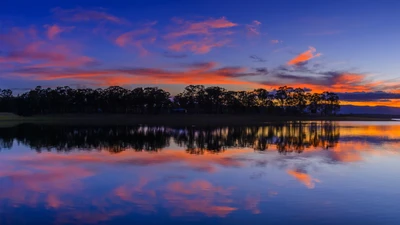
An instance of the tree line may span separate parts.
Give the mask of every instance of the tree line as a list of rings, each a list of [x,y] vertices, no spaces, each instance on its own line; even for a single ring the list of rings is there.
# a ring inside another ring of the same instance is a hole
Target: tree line
[[[171,112],[175,109],[182,109],[189,113],[256,113],[297,115],[308,114],[334,115],[340,110],[340,103],[338,95],[332,92],[311,93],[301,88],[295,88],[284,86],[272,91],[260,88],[250,91],[230,91],[218,86],[206,87],[202,85],[189,85],[180,93],[172,97],[170,93],[157,87],[135,88],[131,90],[117,86],[112,86],[105,89],[93,89],[89,88],[79,89],[74,89],[67,86],[54,88],[43,88],[39,86],[34,89],[24,93],[16,95],[9,89],[0,90],[0,112],[11,112],[24,116],[40,114],[83,113],[121,113],[154,114]]]

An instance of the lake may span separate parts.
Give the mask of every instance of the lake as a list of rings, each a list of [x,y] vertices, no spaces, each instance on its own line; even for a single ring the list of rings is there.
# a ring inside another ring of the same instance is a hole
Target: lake
[[[247,127],[176,127],[110,126],[97,127],[79,126],[23,125],[10,128],[0,128],[0,225],[39,224],[246,224],[400,224],[400,122],[324,122],[281,123]]]

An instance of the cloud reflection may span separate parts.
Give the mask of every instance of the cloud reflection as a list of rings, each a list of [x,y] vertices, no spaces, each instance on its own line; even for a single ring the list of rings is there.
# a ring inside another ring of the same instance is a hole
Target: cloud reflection
[[[302,183],[307,187],[310,189],[312,189],[315,187],[315,183],[317,182],[321,182],[317,179],[313,178],[309,175],[306,173],[296,170],[288,170],[287,173],[295,178]]]
[[[334,168],[344,164],[357,163],[365,160],[367,156],[387,156],[398,155],[398,141],[400,133],[396,131],[399,125],[385,126],[379,124],[363,126],[359,124],[343,123],[339,126],[316,126],[316,124],[294,124],[290,126],[279,126],[274,130],[267,127],[258,127],[237,129],[227,128],[211,130],[180,130],[178,135],[172,128],[164,129],[166,135],[170,132],[169,137],[170,143],[155,151],[140,150],[127,147],[116,154],[106,148],[102,151],[78,151],[74,148],[67,151],[56,152],[50,148],[48,152],[37,153],[32,151],[19,154],[17,150],[1,152],[0,165],[0,180],[1,184],[0,201],[5,203],[5,207],[20,207],[45,208],[53,211],[57,222],[67,223],[76,220],[96,223],[134,214],[149,215],[163,211],[174,217],[185,217],[189,215],[201,215],[211,217],[226,217],[239,212],[258,214],[263,213],[262,206],[268,198],[276,198],[278,188],[286,188],[270,182],[266,189],[251,190],[247,184],[268,181],[275,176],[284,181],[294,179],[309,189],[321,188],[325,184],[311,174],[317,170],[321,170],[326,166]],[[203,131],[213,138],[210,143],[225,143],[229,148],[212,148],[216,145],[207,145],[203,151],[198,150],[203,145],[199,142],[192,142],[188,145],[180,145],[200,136]],[[0,133],[0,139],[3,144],[13,133],[9,131]],[[262,145],[268,136],[275,142],[266,148],[254,148]],[[29,140],[29,136],[24,136],[25,144],[40,144],[42,140]],[[142,142],[149,135],[154,134],[151,128],[140,128],[148,132],[142,134]],[[75,129],[74,133],[82,136],[91,132]],[[256,179],[252,178],[255,169],[261,174],[266,174]],[[108,184],[99,188],[99,179]],[[333,141],[326,141],[336,135],[341,137]],[[98,214],[92,215],[89,210],[95,208]],[[46,142],[53,147],[55,142]],[[122,141],[124,133],[119,131]],[[106,132],[111,135],[119,132]],[[220,179],[220,175],[228,178]],[[126,140],[133,139],[128,136]],[[268,166],[268,170],[262,170]]]

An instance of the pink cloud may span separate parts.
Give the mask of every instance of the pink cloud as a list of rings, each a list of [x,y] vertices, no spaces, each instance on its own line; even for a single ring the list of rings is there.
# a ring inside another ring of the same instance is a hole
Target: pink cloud
[[[224,17],[223,17],[219,19],[213,19],[213,18],[203,21],[196,22],[190,21],[186,21],[178,19],[173,20],[176,24],[180,25],[179,26],[176,30],[171,32],[166,35],[165,34],[165,38],[176,38],[189,35],[209,35],[217,29],[229,28],[237,26],[238,25],[228,20]]]
[[[217,42],[213,42],[209,40],[205,39],[206,40],[196,41],[191,41],[189,40],[175,43],[169,46],[169,49],[175,51],[179,52],[180,51],[185,51],[185,50],[193,52],[197,54],[204,54],[210,52],[213,48],[217,47],[221,47],[225,45],[230,41],[228,40]]]
[[[261,25],[262,23],[256,20],[255,21],[254,19],[253,24],[257,25]]]
[[[168,40],[170,43],[168,47],[170,50],[178,52],[184,51],[188,51],[197,54],[204,54],[210,52],[213,48],[222,47],[228,44],[231,41],[226,37],[234,33],[229,29],[238,25],[228,20],[224,17],[222,17],[218,19],[211,18],[206,20],[200,21],[187,21],[180,19],[176,18],[172,19],[176,26],[171,28],[172,31],[165,35],[164,38]]]
[[[64,32],[72,30],[75,27],[61,27],[57,25],[53,24],[55,25],[48,25],[44,27],[47,27],[47,35],[48,39],[52,40],[61,33]]]
[[[1,36],[1,39],[9,43],[5,56],[0,56],[0,63],[17,64],[21,64],[33,68],[56,67],[60,69],[64,67],[71,67],[75,68],[95,63],[97,61],[90,57],[78,54],[80,49],[68,42],[53,42],[40,38],[40,36],[36,35],[36,30],[32,27],[28,29],[13,29],[9,32]],[[48,26],[46,33],[49,39],[52,39],[61,32],[72,29],[72,27],[60,27],[56,25]]]
[[[260,35],[260,28],[261,22],[260,22],[256,20],[255,20],[250,24],[248,24],[246,25],[247,33],[250,36],[256,36]]]
[[[37,35],[38,31],[33,27],[28,28],[30,29],[25,29],[17,27],[13,27],[7,32],[0,32],[0,42],[5,44],[4,48],[5,47],[12,48],[16,48],[21,47],[21,43],[22,45],[37,39]]]
[[[284,42],[282,40],[274,39],[269,42],[272,44],[278,44]]]
[[[149,44],[154,42],[156,39],[156,31],[149,27],[145,28],[128,32],[122,34],[115,39],[115,43],[119,46],[121,47],[132,46],[136,48],[140,53],[142,55],[146,55],[150,52],[144,47],[145,44]]]
[[[49,39],[51,40],[60,33],[62,32],[61,28],[60,27],[56,25],[51,25],[53,26],[49,26],[48,29],[47,34]]]

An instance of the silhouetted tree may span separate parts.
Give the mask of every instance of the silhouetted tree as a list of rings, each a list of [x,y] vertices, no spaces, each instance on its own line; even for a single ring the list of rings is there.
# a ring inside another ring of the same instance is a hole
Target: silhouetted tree
[[[0,111],[9,112],[13,110],[14,108],[14,98],[11,90],[9,89],[3,89],[5,90],[0,89]]]
[[[53,89],[49,88],[43,89],[41,86],[15,97],[10,89],[0,90],[0,111],[11,112],[26,116],[37,114],[82,113],[146,113],[155,114],[166,112],[172,107],[178,107],[186,109],[190,113],[269,113],[278,113],[279,115],[290,114],[300,115],[308,113],[327,115],[335,115],[340,109],[339,96],[332,92],[316,93],[307,93],[304,89],[284,86],[271,92],[264,89],[256,89],[252,91],[229,91],[224,88],[215,86],[206,88],[202,85],[189,85],[180,93],[174,96],[172,102],[170,93],[157,87],[136,88],[132,90],[117,86],[112,86],[105,89],[93,89],[87,88],[73,89],[67,86]]]
[[[324,115],[329,115],[336,114],[340,109],[340,103],[338,95],[334,93],[330,92],[323,92],[321,95],[322,108],[321,110]]]

